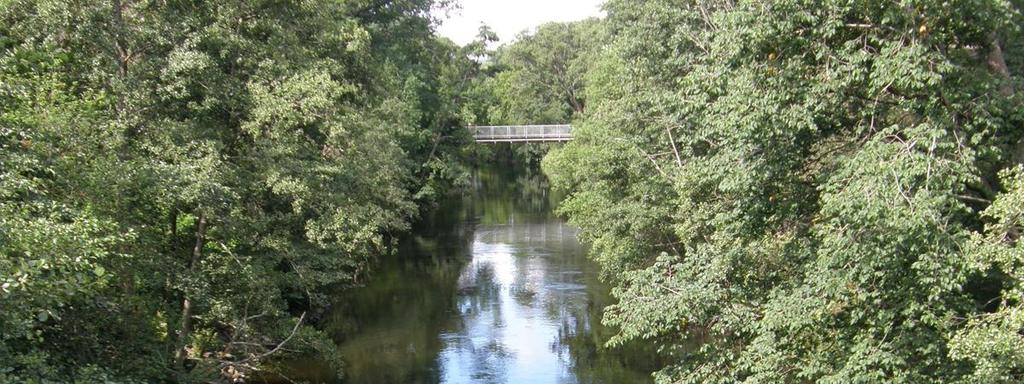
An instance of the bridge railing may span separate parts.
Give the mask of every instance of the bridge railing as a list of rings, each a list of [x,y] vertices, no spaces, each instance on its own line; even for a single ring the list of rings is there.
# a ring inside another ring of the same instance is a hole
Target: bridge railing
[[[571,125],[564,124],[562,125],[520,125],[514,126],[510,125],[494,126],[469,126],[468,128],[477,142],[503,142],[526,141],[567,141],[572,139],[572,129]]]

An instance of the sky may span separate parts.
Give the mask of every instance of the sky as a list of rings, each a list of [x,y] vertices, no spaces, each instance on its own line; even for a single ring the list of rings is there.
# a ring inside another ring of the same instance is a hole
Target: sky
[[[590,17],[603,15],[600,6],[605,0],[459,0],[462,8],[451,11],[447,20],[443,14],[437,14],[444,20],[439,29],[440,34],[451,39],[459,45],[464,45],[472,41],[476,36],[481,23],[486,23],[500,38],[499,44],[508,43],[523,30],[530,30],[547,22],[563,22],[580,20]]]

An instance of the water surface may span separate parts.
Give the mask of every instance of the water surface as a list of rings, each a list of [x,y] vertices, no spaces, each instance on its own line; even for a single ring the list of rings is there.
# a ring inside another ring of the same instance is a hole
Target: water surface
[[[607,286],[598,281],[598,268],[585,257],[586,248],[576,241],[576,230],[551,213],[559,197],[551,195],[543,178],[530,172],[493,171],[478,172],[473,193],[449,200],[423,221],[413,236],[404,240],[397,255],[383,259],[366,286],[340,293],[322,326],[336,340],[344,366],[344,377],[299,365],[302,377],[313,382],[368,383],[646,383],[653,368],[647,351],[606,349],[603,344],[614,332],[600,324],[601,309],[612,303]]]

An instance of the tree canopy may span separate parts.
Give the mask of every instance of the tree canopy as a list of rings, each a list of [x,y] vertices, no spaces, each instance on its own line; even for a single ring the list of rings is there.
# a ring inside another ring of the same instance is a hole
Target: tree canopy
[[[659,344],[674,363],[655,376],[664,383],[805,382],[1019,382],[1024,379],[1024,337],[1021,333],[1021,184],[1024,143],[1024,101],[1021,90],[1020,2],[1001,1],[755,1],[611,0],[606,5],[611,41],[587,78],[587,111],[577,125],[575,141],[545,159],[545,168],[557,186],[571,193],[561,208],[594,245],[593,255],[605,268],[620,302],[609,309],[605,321],[622,329],[613,343],[637,339]]]
[[[332,353],[333,345],[312,327],[299,327],[323,311],[323,288],[357,284],[366,274],[367,261],[389,249],[391,234],[406,228],[421,206],[464,179],[465,142],[455,97],[466,90],[453,80],[479,66],[458,47],[434,36],[430,10],[441,5],[431,0],[387,1],[111,1],[20,0],[0,2],[0,275],[0,382],[199,382],[242,379],[272,368],[267,363],[285,353]]]
[[[483,67],[472,80],[471,95],[462,105],[464,121],[478,125],[521,125],[568,124],[585,111],[587,74],[605,42],[605,29],[601,20],[592,18],[583,21],[564,23],[547,23],[519,34],[516,39],[492,50],[486,45],[497,43],[497,38],[487,27],[482,28],[477,44]],[[547,144],[514,145],[510,152],[517,161],[539,169],[540,160],[552,146]]]
[[[480,152],[462,128],[466,124],[574,123],[574,141],[548,154],[542,168],[567,196],[559,210],[578,226],[619,301],[605,312],[605,322],[619,330],[611,345],[639,342],[658,346],[669,365],[654,375],[659,383],[892,382],[1015,383],[1024,381],[1024,203],[1024,4],[1019,0],[932,1],[928,0],[608,0],[606,18],[543,25],[492,51],[495,35],[483,27],[479,40],[462,48],[436,35],[432,10],[453,6],[446,0],[294,0],[156,1],[0,0],[0,382],[52,383],[239,382],[278,373],[280,359],[315,354],[337,364],[335,344],[313,326],[324,312],[326,289],[360,285],[375,257],[393,251],[394,240],[425,208],[467,183],[467,164]],[[536,160],[548,147],[521,147],[520,157]]]

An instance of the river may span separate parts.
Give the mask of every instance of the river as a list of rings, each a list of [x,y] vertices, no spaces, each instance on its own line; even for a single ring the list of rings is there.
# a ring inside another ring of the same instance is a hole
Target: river
[[[598,267],[586,258],[586,248],[576,240],[576,230],[551,212],[560,198],[550,193],[544,178],[536,173],[503,166],[476,172],[471,193],[445,201],[417,225],[412,235],[403,240],[396,254],[382,259],[365,286],[340,292],[320,326],[334,338],[344,367],[342,374],[326,371],[315,359],[294,364],[292,378],[316,382],[363,384],[394,383],[562,383],[647,383],[653,367],[652,353],[641,348],[608,349],[603,344],[614,332],[600,323],[602,309],[613,302],[607,286],[600,281]]]

